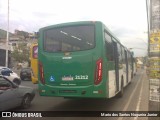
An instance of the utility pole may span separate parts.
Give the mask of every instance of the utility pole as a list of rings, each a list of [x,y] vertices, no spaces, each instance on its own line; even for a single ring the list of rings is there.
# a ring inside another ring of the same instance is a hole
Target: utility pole
[[[160,86],[160,76],[159,72],[160,66],[159,67],[160,63],[160,20],[159,22],[160,14],[160,0],[150,0],[150,4],[146,6],[150,8],[147,9],[150,10],[148,13],[150,12],[150,19],[149,42],[148,46],[149,52],[148,50],[149,58],[149,70],[148,68],[149,74],[148,76],[149,80],[149,111],[160,111],[160,96],[159,92]],[[159,120],[159,117],[149,117],[148,120]],[[149,2],[149,0],[146,1]]]
[[[7,33],[6,46],[6,65],[4,66],[8,67],[8,53],[9,47],[8,49],[9,36],[9,0],[8,1],[8,7],[7,20]]]

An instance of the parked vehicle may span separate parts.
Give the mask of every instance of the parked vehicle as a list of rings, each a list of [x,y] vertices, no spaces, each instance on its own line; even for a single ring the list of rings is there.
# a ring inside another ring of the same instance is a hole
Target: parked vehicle
[[[6,78],[2,76],[0,76],[0,111],[4,111],[20,106],[23,108],[27,108],[31,105],[31,101],[32,101],[35,95],[35,92],[33,88],[23,86],[19,86],[13,82]]]
[[[28,68],[22,68],[20,72],[20,76],[21,80],[31,80],[31,68],[27,67]]]
[[[4,76],[5,77],[11,81],[12,81],[17,84],[19,85],[21,82],[21,80],[17,73],[14,72],[10,69],[6,67],[0,66],[0,75]]]

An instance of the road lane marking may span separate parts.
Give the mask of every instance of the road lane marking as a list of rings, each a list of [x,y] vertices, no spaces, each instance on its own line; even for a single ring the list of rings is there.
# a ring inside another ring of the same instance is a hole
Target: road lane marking
[[[144,79],[142,79],[142,83],[140,92],[139,99],[137,104],[136,111],[139,111],[140,110],[140,106],[142,97],[142,93],[143,87]],[[138,116],[137,116],[133,118],[135,119],[133,120],[137,120]]]
[[[141,72],[142,75],[138,81],[138,83],[137,83],[135,88],[131,95],[130,95],[129,99],[127,103],[122,111],[126,111],[130,103],[135,92],[136,91],[139,84],[141,80],[142,78],[143,80],[144,72],[145,71]],[[124,117],[120,117],[116,120],[122,120],[123,118]]]

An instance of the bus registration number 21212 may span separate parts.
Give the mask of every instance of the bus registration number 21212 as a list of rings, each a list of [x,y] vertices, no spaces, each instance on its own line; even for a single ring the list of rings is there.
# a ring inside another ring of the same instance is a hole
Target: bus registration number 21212
[[[88,75],[77,75],[76,74],[75,79],[88,79]]]

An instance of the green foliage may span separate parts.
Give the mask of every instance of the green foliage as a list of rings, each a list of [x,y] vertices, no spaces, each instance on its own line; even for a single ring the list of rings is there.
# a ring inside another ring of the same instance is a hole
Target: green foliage
[[[15,47],[13,52],[11,53],[12,57],[16,60],[15,61],[23,63],[21,62],[29,62],[29,47],[27,47],[27,43],[19,43],[18,46]]]

